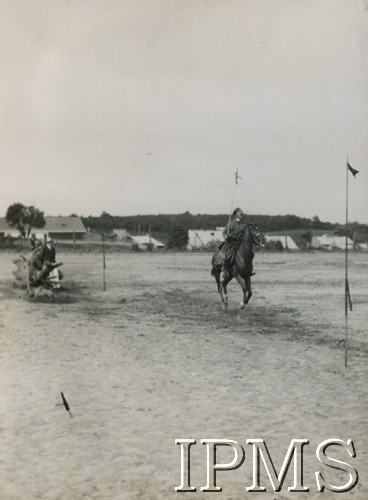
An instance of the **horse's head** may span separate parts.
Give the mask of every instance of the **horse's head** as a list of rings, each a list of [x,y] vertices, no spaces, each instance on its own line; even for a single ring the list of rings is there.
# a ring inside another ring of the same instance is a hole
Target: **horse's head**
[[[257,233],[255,237],[256,245],[259,246],[265,246],[267,241],[265,235],[262,233]]]
[[[255,224],[248,224],[244,233],[244,239],[245,239],[253,245],[258,246],[264,246],[266,242],[266,239],[263,233],[258,232],[258,226]]]
[[[253,234],[257,232],[258,230],[258,226],[256,224],[252,223],[251,223],[249,224],[248,225],[249,231]]]

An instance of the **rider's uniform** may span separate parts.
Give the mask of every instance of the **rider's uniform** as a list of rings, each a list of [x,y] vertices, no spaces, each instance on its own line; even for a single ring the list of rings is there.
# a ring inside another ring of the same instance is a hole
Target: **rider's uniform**
[[[225,228],[223,232],[223,235],[225,239],[225,243],[223,247],[223,251],[225,255],[224,270],[228,270],[231,264],[236,251],[237,245],[241,236],[244,232],[247,225],[246,217],[244,216],[240,218],[235,215],[230,221]]]
[[[54,247],[50,245],[47,244],[43,247],[42,256],[43,261],[47,261],[51,263],[55,263],[56,261],[56,252]]]
[[[244,231],[247,224],[244,215],[240,220],[236,217],[230,220],[230,223],[227,224],[223,232],[223,237],[224,235],[225,242],[230,244],[235,242],[236,241],[237,241]]]

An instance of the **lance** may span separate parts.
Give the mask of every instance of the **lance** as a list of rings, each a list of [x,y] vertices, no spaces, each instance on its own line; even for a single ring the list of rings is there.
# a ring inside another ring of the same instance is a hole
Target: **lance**
[[[227,227],[227,238],[229,234],[230,223],[233,210],[234,201],[235,197],[236,187],[238,184],[239,179],[241,179],[239,176],[239,167],[237,167],[235,173],[235,180],[233,188],[232,196],[231,200],[231,204],[228,222]]]

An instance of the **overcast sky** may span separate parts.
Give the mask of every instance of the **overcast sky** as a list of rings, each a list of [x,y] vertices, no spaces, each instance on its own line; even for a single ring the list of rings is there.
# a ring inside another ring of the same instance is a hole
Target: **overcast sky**
[[[368,223],[368,2],[364,0],[73,0],[28,1],[0,0],[0,138],[0,216],[13,201],[35,205],[49,215],[98,215],[104,210],[112,214],[127,215],[142,213],[229,213],[236,166],[242,178],[237,188],[234,203],[252,214],[293,214],[343,222],[345,215],[345,163],[347,153],[352,166],[361,171],[356,178],[349,177],[350,219]]]

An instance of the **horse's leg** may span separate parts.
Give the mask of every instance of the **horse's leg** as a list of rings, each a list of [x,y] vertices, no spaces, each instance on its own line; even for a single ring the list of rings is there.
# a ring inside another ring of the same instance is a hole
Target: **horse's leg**
[[[220,294],[222,304],[225,304],[225,300],[222,292],[221,281],[221,277],[220,279],[221,273],[221,269],[216,269],[214,268],[212,273],[214,276],[216,281],[218,293]]]
[[[31,268],[31,265],[28,260],[26,266],[27,266],[26,275],[27,292],[29,296],[30,297],[34,297],[34,291],[32,287],[31,286],[31,276],[32,272]]]
[[[223,265],[221,264],[220,251],[221,250],[217,249],[212,258],[212,268],[211,273],[215,278],[217,286],[218,293],[220,294],[222,304],[225,304],[225,300],[222,292],[221,281],[221,274]]]
[[[251,277],[249,276],[248,275],[245,279],[245,280],[247,295],[245,300],[245,304],[247,304],[249,301],[252,295],[251,282]]]
[[[244,278],[239,275],[235,276],[242,289],[243,293],[243,299],[241,303],[240,302],[240,307],[242,310],[249,301],[252,295],[251,283],[251,279],[250,276],[248,276]]]
[[[221,283],[220,281],[221,269],[214,269],[213,272],[213,274],[215,278],[217,286],[218,291],[221,295]]]
[[[240,309],[244,309],[245,305],[249,299],[247,301],[247,287],[245,279],[243,279],[240,275],[236,275],[235,277],[242,289],[243,293],[243,298],[239,305],[240,307]]]
[[[226,310],[228,305],[227,285],[231,280],[234,277],[227,272],[222,274],[222,278],[221,282],[220,291],[225,311]]]

